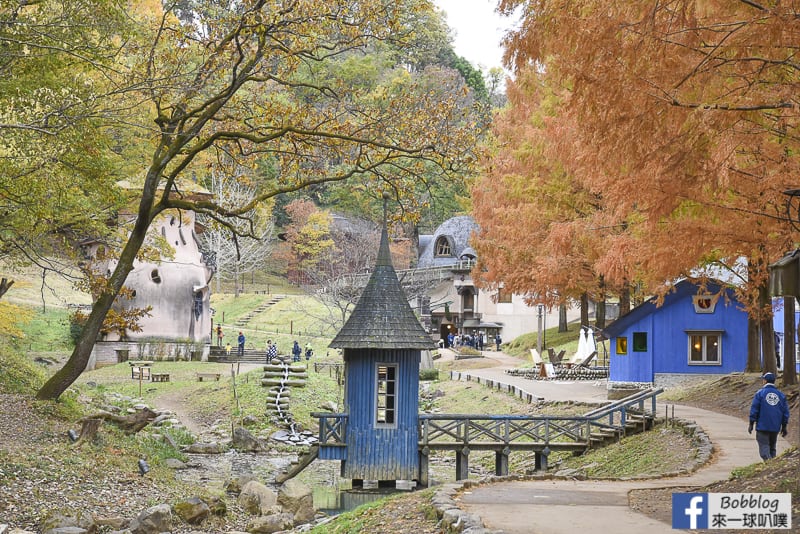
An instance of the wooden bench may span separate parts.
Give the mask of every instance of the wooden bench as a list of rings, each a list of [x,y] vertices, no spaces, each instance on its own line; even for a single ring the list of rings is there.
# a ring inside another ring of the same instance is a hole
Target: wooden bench
[[[202,382],[204,378],[205,379],[214,379],[215,381],[219,381],[221,374],[222,373],[204,372],[198,372],[196,374],[198,381]]]
[[[151,381],[154,382],[169,382],[170,380],[170,375],[167,373],[152,373],[151,376]]]

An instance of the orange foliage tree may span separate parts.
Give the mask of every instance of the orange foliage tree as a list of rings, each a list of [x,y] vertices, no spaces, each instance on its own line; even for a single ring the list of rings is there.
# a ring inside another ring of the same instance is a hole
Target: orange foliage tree
[[[795,53],[800,37],[800,19],[792,5],[743,0],[736,2],[681,0],[649,2],[570,0],[500,0],[499,11],[509,13],[518,8],[522,14],[520,26],[506,37],[506,60],[521,80],[536,73],[560,96],[557,116],[542,121],[544,159],[556,158],[569,176],[569,186],[589,193],[600,202],[596,210],[566,222],[573,240],[591,239],[600,245],[585,257],[594,272],[614,286],[633,281],[654,292],[667,281],[692,274],[698,266],[714,265],[735,270],[739,257],[748,259],[747,283],[739,288],[753,320],[761,323],[769,354],[769,306],[765,299],[766,265],[779,257],[798,240],[786,223],[784,190],[797,187],[798,101],[800,78]],[[543,217],[538,210],[537,216],[523,219],[533,239],[552,240],[565,228],[549,225],[541,236],[534,228]],[[508,154],[521,149],[530,139],[505,137],[502,124],[516,113],[509,112],[496,130]],[[522,98],[526,105],[541,106],[534,92]],[[773,358],[765,358],[765,366],[774,366]]]

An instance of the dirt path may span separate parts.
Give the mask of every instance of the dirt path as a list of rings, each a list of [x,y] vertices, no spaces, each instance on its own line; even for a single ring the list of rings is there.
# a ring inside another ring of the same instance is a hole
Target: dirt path
[[[190,433],[199,438],[207,428],[191,416],[185,403],[185,393],[181,391],[173,391],[158,397],[155,402],[156,408],[160,411],[171,411]]]
[[[154,402],[156,409],[162,411],[167,410],[173,412],[178,420],[184,425],[184,427],[198,439],[212,430],[210,426],[198,418],[193,416],[190,407],[189,401],[185,391],[181,390],[172,390],[156,398]],[[239,373],[246,373],[262,366],[259,364],[241,364],[239,368]]]

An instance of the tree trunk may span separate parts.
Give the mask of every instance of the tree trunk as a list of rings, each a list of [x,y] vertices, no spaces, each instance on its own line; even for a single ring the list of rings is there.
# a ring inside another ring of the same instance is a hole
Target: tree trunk
[[[86,323],[71,355],[63,367],[48,380],[37,393],[36,398],[42,400],[57,400],[66,389],[70,387],[86,368],[93,348],[106,316],[123,286],[141,248],[153,217],[158,213],[157,209],[152,208],[160,171],[151,169],[147,177],[143,188],[137,218],[126,243],[121,253],[116,267],[104,289],[96,299]]]
[[[605,328],[606,312],[606,298],[604,277],[600,275],[599,280],[598,296],[596,304],[595,323],[596,327],[601,330]]]
[[[747,362],[746,371],[751,372],[758,372],[761,370],[760,351],[759,332],[758,325],[754,318],[748,315],[748,334],[747,357]]]
[[[761,338],[761,343],[764,372],[770,372],[777,375],[777,361],[772,314],[762,313],[759,323],[759,327]],[[771,299],[766,282],[759,289],[759,299],[760,309],[764,310],[771,306]]]
[[[127,435],[138,433],[141,430],[157,417],[156,413],[148,408],[143,409],[127,416],[120,416],[104,410],[90,416],[85,417],[79,420],[85,425],[88,422],[94,420],[98,421],[106,420],[116,425]],[[83,429],[81,437],[83,439]]]
[[[558,331],[559,333],[568,332],[567,312],[567,308],[566,303],[561,303],[559,306],[559,322]]]
[[[626,281],[624,284],[619,296],[619,317],[623,316],[630,312],[631,308],[631,288],[629,282]]]
[[[583,326],[588,326],[589,324],[588,296],[585,292],[580,295],[580,324]]]
[[[99,418],[86,418],[81,420],[82,425],[79,437],[75,443],[75,447],[80,448],[86,441],[92,441],[96,438],[99,427],[103,420]]]
[[[4,295],[10,288],[14,283],[13,279],[10,281],[5,278],[1,278],[3,279],[0,279],[0,297],[1,299]]]
[[[795,297],[784,297],[784,347],[783,376],[782,378],[784,386],[789,386],[797,383],[796,368],[796,326],[794,321],[796,304],[795,306]]]

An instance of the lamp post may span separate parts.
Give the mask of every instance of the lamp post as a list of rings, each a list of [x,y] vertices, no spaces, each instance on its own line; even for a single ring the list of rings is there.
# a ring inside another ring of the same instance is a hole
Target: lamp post
[[[542,355],[543,345],[543,326],[544,304],[538,304],[537,309],[538,328],[537,341],[537,349],[540,356]]]

